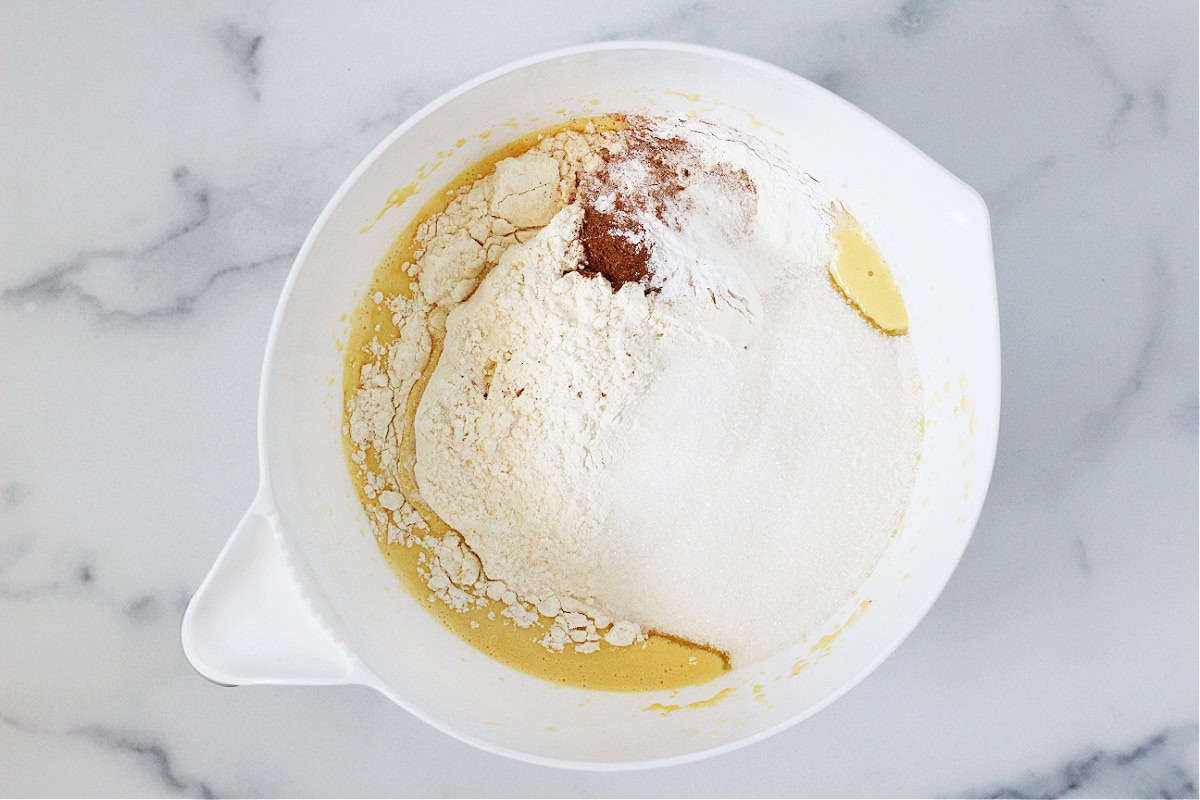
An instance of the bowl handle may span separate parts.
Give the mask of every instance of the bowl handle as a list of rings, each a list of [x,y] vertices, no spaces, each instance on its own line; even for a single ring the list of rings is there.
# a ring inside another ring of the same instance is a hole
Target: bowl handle
[[[244,515],[185,610],[181,633],[184,654],[203,678],[228,686],[261,684],[326,685],[371,682],[364,667],[334,637],[312,610],[286,561],[274,527],[279,523],[271,502],[260,499]]]

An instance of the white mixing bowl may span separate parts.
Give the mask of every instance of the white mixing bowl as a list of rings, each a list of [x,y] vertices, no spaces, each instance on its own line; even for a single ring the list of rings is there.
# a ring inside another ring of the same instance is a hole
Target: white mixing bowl
[[[588,769],[616,769],[673,764],[721,753],[766,737],[815,713],[857,684],[897,647],[929,609],[952,573],[973,531],[988,485],[997,442],[1000,374],[998,320],[987,210],[978,194],[891,131],[842,99],[786,71],[746,57],[702,47],[659,43],[607,43],[553,52],[495,70],[437,99],[394,131],[355,169],[321,214],[295,260],[274,317],[263,367],[259,413],[261,491],[187,609],[182,629],[185,654],[200,673],[219,683],[365,684],[444,732],[483,749],[537,763]],[[567,117],[642,111],[650,113],[693,113],[743,130],[790,151],[793,162],[821,181],[865,224],[894,268],[908,308],[925,391],[926,426],[921,466],[903,527],[864,586],[829,625],[829,638],[801,643],[766,661],[735,670],[708,684],[672,692],[611,693],[558,686],[514,671],[476,650],[445,629],[402,588],[381,557],[351,482],[342,448],[342,371],[347,322],[382,256],[419,207],[463,168],[514,138]],[[419,180],[421,189],[364,233],[394,190]]]

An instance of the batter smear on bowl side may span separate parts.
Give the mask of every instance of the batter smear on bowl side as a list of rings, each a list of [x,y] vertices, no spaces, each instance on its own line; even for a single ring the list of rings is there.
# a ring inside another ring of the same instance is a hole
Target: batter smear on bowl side
[[[641,690],[696,684],[784,649],[823,625],[869,576],[908,504],[920,449],[921,392],[912,345],[892,321],[903,304],[889,270],[848,212],[819,194],[817,184],[750,136],[700,121],[607,117],[576,122],[524,138],[463,173],[398,238],[354,320],[357,337],[346,363],[346,448],[379,544],[402,581],[454,632],[505,663],[547,679],[590,688]]]

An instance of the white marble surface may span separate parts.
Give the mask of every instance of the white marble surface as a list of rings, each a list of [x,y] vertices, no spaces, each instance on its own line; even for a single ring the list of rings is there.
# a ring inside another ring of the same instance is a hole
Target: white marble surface
[[[1197,18],[1193,2],[1017,3],[701,3],[498,4],[457,1],[445,4],[137,3],[0,3],[0,795],[341,795],[580,794],[1194,796],[1197,792]],[[879,118],[982,191],[993,214],[1004,351],[1004,411],[996,477],[976,536],[940,602],[904,646],[859,688],[811,721],[749,749],[691,766],[634,774],[574,774],[491,758],[435,732],[366,689],[216,688],[190,671],[177,643],[180,612],[255,490],[255,385],[268,323],[291,258],[323,203],[358,160],[401,120],[436,95],[483,70],[543,49],[614,37],[680,39],[722,46],[769,60],[826,85]]]

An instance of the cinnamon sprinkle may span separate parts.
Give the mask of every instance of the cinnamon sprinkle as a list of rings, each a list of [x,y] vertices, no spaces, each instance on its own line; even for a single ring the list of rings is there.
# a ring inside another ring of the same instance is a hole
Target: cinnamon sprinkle
[[[683,213],[693,207],[686,190],[696,181],[717,182],[732,196],[739,199],[740,219],[730,220],[730,235],[744,231],[754,213],[756,188],[746,172],[726,164],[706,164],[699,149],[679,136],[658,137],[649,130],[650,121],[644,118],[629,118],[626,149],[606,156],[603,165],[581,183],[579,194],[584,211],[581,238],[586,260],[580,271],[585,275],[606,277],[615,292],[627,283],[639,283],[648,291],[657,291],[650,264],[653,248],[641,221],[650,215],[678,231]]]

